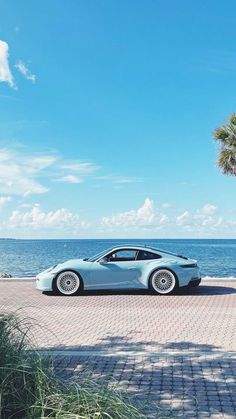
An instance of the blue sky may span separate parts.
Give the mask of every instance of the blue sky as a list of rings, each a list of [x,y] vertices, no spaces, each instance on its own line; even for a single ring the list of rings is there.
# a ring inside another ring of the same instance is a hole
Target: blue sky
[[[25,2],[13,1],[1,1],[0,41],[0,237],[66,237],[81,238],[90,237],[236,237],[236,179],[220,175],[215,163],[217,148],[212,139],[212,131],[226,120],[230,113],[235,112],[236,60],[236,27],[235,23],[236,5],[234,1],[195,1],[87,0]]]

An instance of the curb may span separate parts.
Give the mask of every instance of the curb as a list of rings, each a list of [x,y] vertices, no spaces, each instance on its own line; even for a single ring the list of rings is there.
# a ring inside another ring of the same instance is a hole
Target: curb
[[[0,278],[0,282],[14,282],[12,281],[17,282],[32,282],[36,281],[36,277],[12,277],[10,278]]]

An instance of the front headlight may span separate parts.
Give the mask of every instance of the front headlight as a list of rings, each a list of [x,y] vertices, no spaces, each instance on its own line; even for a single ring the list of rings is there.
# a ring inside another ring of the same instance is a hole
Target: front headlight
[[[55,268],[57,267],[57,264],[53,266],[48,268],[48,269],[43,272],[50,272]]]

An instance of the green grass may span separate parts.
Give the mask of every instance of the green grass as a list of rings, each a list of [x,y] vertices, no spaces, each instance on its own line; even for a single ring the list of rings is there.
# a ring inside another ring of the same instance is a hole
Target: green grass
[[[31,323],[25,320],[21,321],[13,315],[0,315],[0,419],[29,419],[46,418],[69,419],[122,419],[126,418],[131,419],[146,418],[134,407],[117,392],[105,385],[99,384],[90,379],[85,379],[79,375],[69,381],[63,381],[56,378],[54,372],[51,361],[41,357],[35,350],[29,350],[28,333]]]

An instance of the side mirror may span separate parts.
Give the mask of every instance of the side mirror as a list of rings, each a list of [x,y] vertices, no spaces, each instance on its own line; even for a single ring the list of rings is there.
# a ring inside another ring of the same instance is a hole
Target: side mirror
[[[99,262],[101,264],[106,264],[107,263],[107,259],[108,258],[104,257],[100,259]]]

